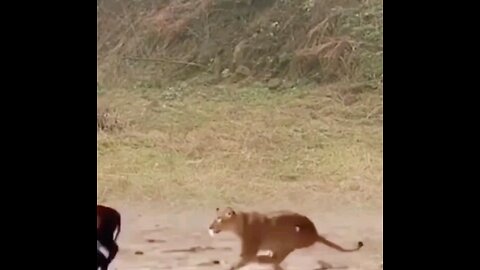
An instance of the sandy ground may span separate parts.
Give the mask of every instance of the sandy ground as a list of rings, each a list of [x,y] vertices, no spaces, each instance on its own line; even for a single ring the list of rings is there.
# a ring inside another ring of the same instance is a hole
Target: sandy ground
[[[235,261],[239,253],[239,241],[234,235],[227,233],[212,237],[208,235],[207,229],[214,216],[214,211],[183,211],[161,210],[152,204],[122,206],[109,204],[117,208],[122,213],[122,230],[118,240],[120,251],[109,269],[129,270],[152,269],[177,269],[181,270],[194,269],[229,269],[230,264]],[[372,270],[381,268],[381,264],[383,260],[383,224],[381,211],[350,211],[344,210],[334,211],[306,210],[301,212],[310,216],[317,226],[318,232],[331,240],[346,247],[354,246],[357,241],[362,241],[366,244],[362,250],[352,253],[341,253],[320,244],[292,253],[282,264],[285,270],[344,269]],[[248,265],[242,269],[271,269],[271,265]],[[221,264],[214,264],[215,260],[219,260]],[[291,210],[299,211],[297,207]]]

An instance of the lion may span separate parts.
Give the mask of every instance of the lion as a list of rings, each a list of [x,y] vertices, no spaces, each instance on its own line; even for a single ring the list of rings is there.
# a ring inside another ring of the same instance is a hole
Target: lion
[[[230,270],[235,270],[243,267],[249,263],[255,262],[260,263],[269,263],[274,265],[275,269],[283,269],[280,265],[289,254],[297,249],[309,247],[318,242],[326,245],[338,251],[345,252],[352,252],[357,251],[363,247],[363,242],[358,242],[356,247],[351,249],[344,248],[334,243],[319,235],[313,222],[306,216],[290,211],[277,211],[264,214],[257,212],[244,212],[236,211],[229,206],[224,209],[216,209],[217,215],[209,227],[209,234],[213,236],[221,232],[229,231],[237,235],[241,240],[241,251],[239,260],[231,266]],[[263,254],[259,256],[259,251],[268,251]]]

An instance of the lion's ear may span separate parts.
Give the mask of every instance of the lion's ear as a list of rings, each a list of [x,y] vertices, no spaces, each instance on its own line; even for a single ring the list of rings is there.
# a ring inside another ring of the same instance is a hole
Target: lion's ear
[[[231,214],[232,216],[236,215],[236,212],[233,210],[232,209]]]

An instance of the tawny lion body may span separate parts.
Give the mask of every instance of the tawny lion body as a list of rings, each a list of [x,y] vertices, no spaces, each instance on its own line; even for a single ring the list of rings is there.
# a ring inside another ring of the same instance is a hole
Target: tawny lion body
[[[282,269],[279,264],[294,250],[308,247],[318,242],[326,245],[341,252],[351,252],[359,250],[363,246],[363,242],[358,242],[356,247],[351,249],[346,249],[326,239],[318,234],[315,226],[309,218],[300,214],[290,211],[277,211],[265,214],[254,212],[238,212],[229,207],[222,210],[217,208],[217,216],[209,228],[209,232],[212,236],[223,231],[230,231],[237,235],[241,240],[241,252],[239,261],[231,266],[231,270],[238,269],[251,262],[268,263],[273,263],[276,269]],[[264,250],[268,251],[268,255],[258,255],[259,250]]]

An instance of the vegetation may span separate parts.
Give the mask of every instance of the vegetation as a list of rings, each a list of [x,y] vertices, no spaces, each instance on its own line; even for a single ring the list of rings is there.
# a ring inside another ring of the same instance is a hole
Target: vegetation
[[[307,195],[310,203],[319,205],[328,200],[349,204],[360,204],[377,208],[382,204],[383,158],[383,2],[378,0],[367,1],[347,0],[298,1],[272,0],[253,1],[231,0],[159,0],[129,1],[97,0],[98,107],[97,111],[98,199],[160,200],[168,204],[207,205],[223,203],[248,204],[284,200],[295,203],[304,203]]]

